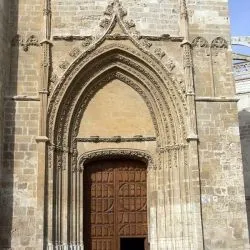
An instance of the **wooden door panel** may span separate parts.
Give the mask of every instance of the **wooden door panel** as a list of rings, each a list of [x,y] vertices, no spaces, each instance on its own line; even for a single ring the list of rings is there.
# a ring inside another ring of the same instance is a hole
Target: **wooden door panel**
[[[120,237],[147,237],[147,205],[146,168],[145,164],[139,161],[129,160],[105,160],[90,163],[86,168],[84,176],[84,241],[86,250],[115,250],[119,249],[119,243]]]

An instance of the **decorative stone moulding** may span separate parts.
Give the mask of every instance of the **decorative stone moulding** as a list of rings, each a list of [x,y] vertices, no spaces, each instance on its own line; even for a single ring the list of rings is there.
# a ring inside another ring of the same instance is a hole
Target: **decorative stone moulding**
[[[94,136],[82,138],[76,138],[76,141],[79,142],[91,142],[95,143],[104,142],[113,142],[117,143],[124,142],[139,142],[152,141],[156,141],[156,137],[145,137],[138,135],[139,136],[129,137],[123,137],[119,136],[109,137],[104,137]]]
[[[22,38],[18,33],[12,40],[12,46],[21,46],[25,52],[29,50],[29,47],[33,46],[37,47],[41,45],[40,44],[37,37],[34,35],[30,35],[26,40],[26,42],[24,38]]]
[[[123,158],[127,158],[140,160],[148,164],[148,168],[154,168],[154,161],[152,156],[151,155],[148,151],[132,149],[128,149],[124,148],[120,149],[114,149],[110,148],[112,149],[102,149],[88,152],[79,156],[78,163],[78,168],[72,171],[83,171],[84,169],[84,164],[85,164],[90,161],[94,160],[107,159],[112,159],[119,158],[119,159]]]

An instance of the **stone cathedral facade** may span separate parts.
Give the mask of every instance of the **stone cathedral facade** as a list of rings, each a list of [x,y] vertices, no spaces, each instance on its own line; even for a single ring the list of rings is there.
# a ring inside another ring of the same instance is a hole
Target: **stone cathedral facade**
[[[237,110],[237,101],[232,72],[232,62],[228,14],[228,4],[226,0],[119,0],[2,0],[0,4],[0,155],[1,162],[0,175],[0,249],[27,250],[133,250],[211,250],[242,250],[249,249],[248,233]]]

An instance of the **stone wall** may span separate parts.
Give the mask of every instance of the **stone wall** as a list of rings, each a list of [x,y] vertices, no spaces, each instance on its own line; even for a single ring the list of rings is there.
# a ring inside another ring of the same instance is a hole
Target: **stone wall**
[[[223,35],[224,38],[228,41],[230,41],[230,30],[229,21],[228,0],[218,0],[220,1],[212,0],[201,1],[195,0],[187,0],[187,4],[189,13],[190,29],[190,36],[199,36],[202,34],[206,39],[210,41],[214,39],[215,37]]]
[[[95,0],[91,1],[85,0],[80,2],[77,0],[73,0],[69,2],[56,0],[57,1],[52,1],[52,6],[53,16],[52,20],[53,30],[53,35],[90,35],[95,36],[100,34],[100,29],[99,24],[103,16],[103,12],[105,11],[109,1],[105,0]],[[164,34],[179,35],[179,14],[178,1],[172,0],[164,1],[152,0],[146,1],[140,0],[138,1],[131,0],[127,1],[123,1],[123,5],[126,9],[128,14],[127,18],[128,20],[133,19],[139,30],[144,35],[160,35]]]
[[[39,0],[32,1],[16,0],[11,2],[10,7],[10,19],[8,28],[4,28],[8,33],[9,41],[11,41],[10,75],[8,73],[8,84],[5,88],[5,97],[4,110],[5,114],[4,127],[4,155],[2,185],[1,189],[3,202],[1,204],[1,218],[0,249],[6,249],[12,247],[15,249],[36,249],[37,241],[36,222],[37,192],[37,152],[35,139],[38,134],[39,108],[38,95],[38,88],[40,69],[41,51],[38,39],[40,40],[42,13],[42,6]],[[4,60],[7,60],[7,55]]]
[[[3,142],[3,138],[5,134],[4,123],[4,96],[6,89],[9,85],[9,69],[10,47],[10,37],[8,32],[9,28],[9,16],[10,12],[9,9],[10,5],[10,1],[6,0],[0,1],[0,208],[1,212],[0,219],[4,223],[4,213],[2,209],[6,205],[6,200],[4,196],[5,191],[8,191],[5,188],[4,182],[6,172],[3,163],[3,149],[4,151]],[[0,222],[0,241],[5,241],[4,234],[6,228]],[[0,242],[0,244],[0,249],[2,245]],[[8,224],[8,225],[10,229],[10,224]]]
[[[190,14],[190,36],[201,36],[201,38],[193,40],[193,51],[194,73],[196,100],[197,119],[199,142],[199,154],[200,170],[201,192],[202,214],[204,234],[205,249],[248,249],[246,211],[242,163],[239,134],[239,127],[237,113],[237,100],[235,97],[235,89],[232,71],[232,62],[229,27],[228,10],[227,1],[188,1]],[[219,36],[224,39],[218,39]]]
[[[3,115],[4,91],[5,87],[8,83],[9,63],[9,57],[10,41],[8,32],[9,16],[9,1],[5,0],[0,2],[0,66],[1,64],[0,71],[0,165],[1,167],[2,160],[3,146],[2,141],[3,143]],[[1,174],[1,169],[0,171],[0,176]]]

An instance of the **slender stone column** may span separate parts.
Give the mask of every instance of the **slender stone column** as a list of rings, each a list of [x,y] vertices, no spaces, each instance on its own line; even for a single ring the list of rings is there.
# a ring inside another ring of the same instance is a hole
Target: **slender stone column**
[[[47,215],[45,207],[46,206],[45,199],[48,190],[47,183],[45,178],[47,174],[47,144],[48,140],[47,135],[47,108],[48,90],[48,86],[50,70],[50,50],[51,42],[49,41],[50,37],[50,21],[51,17],[50,0],[44,0],[44,10],[43,8],[44,23],[43,27],[44,35],[43,41],[41,42],[42,54],[42,60],[41,65],[39,93],[40,99],[40,120],[39,135],[36,140],[38,144],[38,166],[37,189],[37,244],[39,247],[39,249],[43,249],[44,244],[46,244],[48,240],[47,229],[47,224],[45,227],[45,220],[47,219]]]
[[[45,172],[46,160],[45,162],[46,156],[46,144],[48,140],[49,139],[45,136],[40,136],[36,138],[36,139],[38,151],[38,159],[37,188],[37,204],[36,219],[37,239],[37,244],[38,248],[36,249],[43,249],[44,239],[44,215],[45,217],[44,210],[45,205],[44,203],[45,183]]]
[[[203,230],[201,218],[200,188],[200,175],[198,153],[198,146],[197,123],[195,96],[194,83],[193,68],[191,48],[191,44],[189,40],[189,28],[188,13],[186,5],[186,0],[181,0],[181,29],[184,39],[182,43],[183,53],[183,62],[184,74],[186,89],[186,96],[188,112],[187,124],[188,128],[187,142],[188,142],[188,167],[185,178],[188,184],[189,188],[189,195],[188,200],[191,201],[187,203],[187,213],[189,222],[189,240],[188,245],[188,249],[204,249],[203,238]]]

